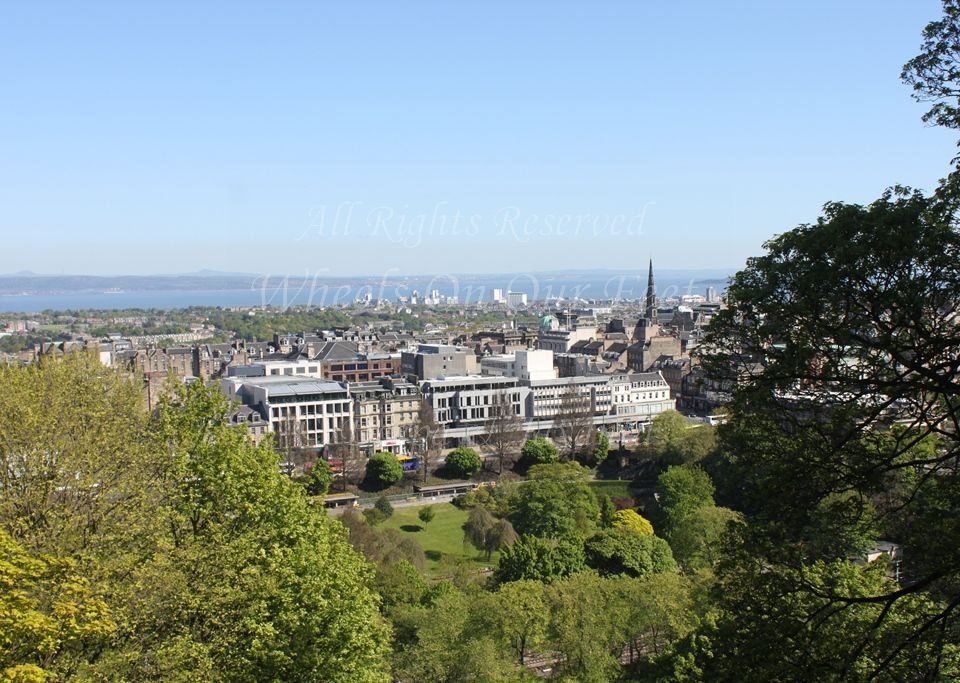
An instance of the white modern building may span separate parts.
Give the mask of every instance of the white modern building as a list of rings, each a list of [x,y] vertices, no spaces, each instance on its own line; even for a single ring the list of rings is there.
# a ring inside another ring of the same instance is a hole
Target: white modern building
[[[511,307],[525,307],[528,303],[528,298],[526,293],[518,292],[508,291],[506,297],[507,304]]]
[[[340,383],[306,378],[299,379],[280,376],[256,378],[231,377],[221,380],[221,389],[228,397],[256,410],[268,421],[269,431],[278,434],[295,432],[297,437],[307,447],[319,447],[334,442],[338,432],[353,421],[353,404],[346,385]]]
[[[548,350],[521,350],[514,353],[490,356],[481,359],[481,375],[491,376],[513,377],[523,381],[552,379],[557,377],[557,372],[553,362],[553,352]]]

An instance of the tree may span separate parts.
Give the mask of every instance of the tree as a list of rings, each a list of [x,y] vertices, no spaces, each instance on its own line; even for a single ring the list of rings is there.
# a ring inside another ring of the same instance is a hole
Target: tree
[[[428,505],[420,508],[418,512],[418,516],[419,520],[425,524],[429,524],[433,520],[435,516],[435,512],[432,506]]]
[[[590,445],[595,431],[593,425],[593,411],[590,394],[581,392],[576,383],[571,380],[561,395],[560,404],[554,419],[554,427],[560,437],[566,459],[572,460],[583,450]]]
[[[446,456],[445,463],[447,467],[456,477],[463,478],[469,478],[477,474],[482,467],[482,462],[479,455],[474,449],[467,447],[460,447],[453,450]]]
[[[653,535],[654,531],[651,523],[634,510],[630,509],[624,509],[615,512],[613,516],[612,525],[613,528],[624,529],[642,535]]]
[[[596,527],[599,516],[599,507],[595,496],[588,483],[589,472],[576,462],[552,465],[539,465],[530,469],[528,482],[519,487],[511,503],[509,518],[520,535],[529,534],[546,538],[567,538],[577,536],[583,538],[591,534]]]
[[[353,430],[349,420],[345,418],[340,428],[335,432],[331,446],[331,452],[334,460],[338,461],[343,490],[348,486],[356,483],[367,464],[366,458],[356,442]]]
[[[421,400],[418,410],[413,432],[416,443],[416,451],[420,459],[423,481],[427,480],[431,465],[439,456],[442,451],[444,443],[443,428],[437,421],[430,403],[425,400]]]
[[[508,641],[520,665],[524,666],[529,652],[542,644],[549,621],[549,612],[545,597],[544,584],[538,581],[520,580],[503,584],[498,587],[496,594],[495,612],[498,630]]]
[[[645,444],[654,449],[658,454],[666,451],[674,445],[679,442],[690,426],[686,417],[676,410],[667,410],[657,415],[652,421],[646,432]]]
[[[676,571],[676,565],[670,547],[666,541],[651,534],[646,535],[622,528],[605,529],[586,541],[585,548],[587,565],[604,575],[624,575],[637,577],[652,573],[669,572]]]
[[[553,442],[544,437],[537,437],[527,440],[524,444],[521,451],[521,457],[524,464],[529,467],[536,465],[558,463],[560,459],[559,450]]]
[[[110,638],[118,629],[106,603],[93,595],[89,582],[80,573],[75,560],[30,555],[4,531],[0,530],[0,616],[0,679],[7,681],[42,681],[69,676],[85,660],[85,654],[107,646]]]
[[[531,580],[549,583],[560,578],[585,570],[586,564],[582,542],[579,538],[563,539],[543,539],[533,536],[521,536],[517,541],[502,550],[497,567],[494,573],[494,581],[499,584],[523,580]]]
[[[609,437],[603,431],[597,431],[593,440],[593,447],[591,460],[594,466],[598,466],[606,460],[609,454]]]
[[[923,32],[923,42],[920,54],[908,62],[903,68],[901,77],[913,90],[913,97],[920,102],[932,102],[932,106],[923,116],[923,121],[950,128],[960,128],[960,61],[957,56],[960,52],[960,4],[955,0],[943,0],[944,15],[942,19],[929,23]]]
[[[367,461],[366,475],[367,479],[373,485],[382,488],[387,488],[400,481],[403,476],[403,470],[401,465],[394,454],[387,452],[377,452]]]
[[[515,410],[509,389],[494,394],[490,409],[490,417],[485,428],[485,435],[483,441],[484,446],[497,462],[497,473],[499,477],[503,474],[505,462],[511,465],[517,451],[524,442],[523,420]]]
[[[712,373],[731,368],[736,381],[721,438],[731,480],[739,480],[740,499],[751,520],[744,537],[752,554],[774,575],[782,568],[785,583],[797,580],[789,594],[800,609],[843,609],[855,620],[874,617],[884,622],[912,596],[931,597],[934,611],[896,640],[885,640],[887,651],[864,676],[885,674],[884,663],[915,647],[930,646],[946,658],[956,642],[952,635],[933,635],[951,620],[960,594],[960,532],[942,519],[943,511],[960,505],[960,483],[955,466],[960,444],[955,426],[960,420],[957,314],[960,297],[960,234],[941,202],[895,187],[869,206],[829,203],[815,225],[803,225],[766,243],[766,254],[751,259],[727,289],[728,307],[711,324],[703,346],[703,365]],[[875,584],[876,593],[865,595],[840,583],[832,585],[827,608],[799,572],[816,560],[815,543],[825,529],[833,539],[857,530],[873,513],[863,502],[885,493],[892,480],[905,490],[898,504],[887,509],[885,527],[899,529],[898,541],[911,548],[911,581],[903,586]],[[884,625],[878,622],[876,632],[850,632],[852,647],[833,649],[835,667],[867,665],[855,647],[872,648]],[[916,669],[914,678],[936,678],[935,661],[932,669]],[[913,450],[932,436],[939,442],[934,450]],[[772,601],[761,607],[772,615],[785,607]]]
[[[328,492],[333,480],[333,473],[329,464],[323,460],[316,460],[309,468],[302,480],[302,483],[308,495],[315,496],[320,496],[324,495]]]
[[[280,420],[278,429],[275,434],[276,448],[282,459],[283,463],[289,467],[291,471],[298,471],[306,465],[316,459],[316,452],[311,442],[303,421],[299,419],[295,413],[296,408],[291,406],[289,414]]]
[[[742,515],[727,508],[712,506],[704,506],[693,511],[681,519],[672,530],[670,536],[670,545],[677,562],[690,572],[716,565],[724,556],[724,538],[731,524],[743,522]]]
[[[600,683],[616,680],[622,672],[620,660],[624,644],[622,628],[621,606],[617,598],[617,580],[599,577],[591,572],[583,572],[557,582],[547,588],[546,595],[550,611],[550,624],[548,634],[549,645],[562,655],[558,663],[565,680]]]
[[[9,548],[9,565],[28,572],[14,579],[22,594],[0,590],[0,600],[41,597],[39,613],[55,607],[70,626],[59,633],[88,630],[105,615],[115,624],[106,639],[69,635],[70,642],[47,638],[43,647],[50,656],[42,667],[63,677],[108,680],[258,679],[263,680],[384,680],[387,628],[380,615],[368,567],[346,543],[341,525],[310,505],[299,486],[280,473],[278,455],[268,443],[254,447],[243,429],[228,424],[230,405],[219,391],[198,384],[171,386],[152,417],[147,414],[137,385],[82,353],[24,368],[0,368],[0,448],[2,492],[0,499],[0,528],[32,559],[25,566]],[[12,632],[4,625],[0,639]]]
[[[464,539],[480,551],[485,552],[485,557],[489,561],[493,552],[510,545],[517,539],[517,535],[509,521],[495,518],[484,506],[476,506],[470,510],[467,521],[463,524]]]
[[[683,466],[672,466],[659,476],[655,490],[665,533],[668,538],[673,528],[687,515],[699,508],[714,505],[713,497],[714,487],[708,475],[702,469]]]
[[[609,528],[613,526],[615,515],[617,509],[609,495],[605,494],[599,496],[600,516],[600,524],[601,528]]]
[[[385,519],[391,517],[394,511],[393,507],[389,500],[384,496],[381,496],[375,501],[374,508],[383,514]]]

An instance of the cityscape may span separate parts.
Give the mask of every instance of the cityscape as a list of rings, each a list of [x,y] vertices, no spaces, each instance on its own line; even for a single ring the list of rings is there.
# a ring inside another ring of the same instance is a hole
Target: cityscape
[[[641,3],[474,5],[355,3],[10,6],[0,22],[0,63],[7,64],[0,134],[0,508],[0,682],[106,681],[402,683],[960,681],[960,201],[960,0],[857,2],[660,6]]]

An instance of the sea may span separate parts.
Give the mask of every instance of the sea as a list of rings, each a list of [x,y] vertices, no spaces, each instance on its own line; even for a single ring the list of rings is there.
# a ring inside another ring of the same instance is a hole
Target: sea
[[[252,279],[248,286],[229,289],[118,290],[11,294],[0,295],[0,312],[38,312],[49,310],[181,309],[196,306],[212,306],[226,308],[287,307],[300,305],[335,306],[369,298],[374,301],[385,299],[394,302],[409,301],[415,292],[421,299],[437,293],[445,300],[449,297],[468,304],[492,301],[495,289],[526,293],[529,301],[582,300],[639,300],[646,294],[647,273],[590,272],[569,274],[542,273],[498,275],[449,275],[394,277],[389,279],[363,278],[309,280],[278,277]],[[728,272],[720,270],[678,271],[658,272],[656,286],[659,298],[690,294],[705,294],[709,286],[720,294],[727,284]]]

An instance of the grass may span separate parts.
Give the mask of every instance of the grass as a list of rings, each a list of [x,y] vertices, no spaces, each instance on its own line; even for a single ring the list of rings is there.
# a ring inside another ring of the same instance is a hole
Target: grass
[[[630,490],[630,481],[626,480],[622,481],[608,481],[598,480],[589,482],[589,485],[598,497],[604,494],[608,495],[612,498],[621,497],[637,498],[636,494]]]
[[[463,544],[462,524],[467,520],[467,512],[459,509],[448,503],[433,504],[435,516],[432,522],[425,524],[419,520],[418,515],[421,506],[403,507],[396,507],[392,516],[381,524],[381,528],[394,528],[417,541],[423,549],[427,558],[427,570],[430,575],[437,577],[451,574],[457,562],[466,562],[471,569],[479,569],[495,566],[497,557],[495,552],[489,563],[472,546]]]

